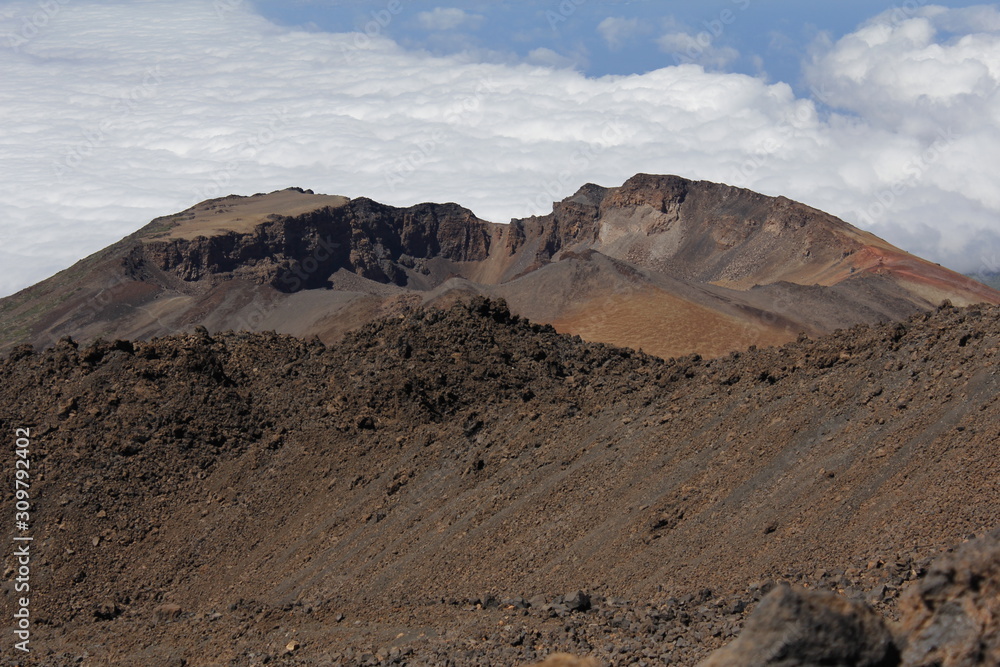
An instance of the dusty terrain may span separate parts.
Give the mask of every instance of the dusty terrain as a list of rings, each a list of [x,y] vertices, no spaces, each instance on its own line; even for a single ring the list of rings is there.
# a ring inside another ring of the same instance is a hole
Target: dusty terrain
[[[994,452],[1000,428],[996,367],[1000,350],[1000,309],[942,307],[901,323],[854,327],[828,336],[706,360],[693,356],[669,360],[582,341],[514,316],[501,304],[479,301],[374,321],[331,345],[274,334],[196,332],[146,341],[62,342],[46,350],[15,347],[0,367],[3,430],[32,429],[33,654],[19,664],[228,665],[281,664],[524,664],[561,649],[593,656],[608,664],[694,664],[737,634],[758,600],[779,581],[802,584],[869,601],[891,620],[902,592],[925,573],[932,557],[1000,524],[1000,465]],[[9,558],[1,609],[10,620],[15,602]],[[13,470],[5,466],[4,505],[13,507]]]
[[[259,224],[282,217],[297,217],[322,208],[336,208],[349,202],[348,198],[328,195],[317,195],[310,191],[290,189],[267,194],[261,193],[248,197],[232,196],[204,202],[178,215],[170,217],[163,221],[166,230],[161,233],[152,233],[142,239],[148,243],[164,240],[182,239],[193,240],[201,236],[207,237],[220,236],[230,233],[243,234],[252,233]]]
[[[615,189],[587,184],[571,197],[554,204],[552,214],[495,225],[456,204],[420,204],[400,209],[366,199],[325,196],[295,188],[247,197],[231,196],[203,202],[183,212],[157,219],[130,236],[49,279],[0,301],[0,351],[25,342],[44,347],[69,334],[84,344],[98,338],[144,340],[205,326],[211,331],[274,331],[331,343],[369,321],[428,305],[444,306],[479,295],[505,299],[515,313],[589,340],[624,346],[666,358],[694,353],[713,358],[754,345],[763,346],[794,341],[800,332],[815,336],[858,324],[894,321],[930,309],[947,298],[957,305],[1000,302],[1000,292],[907,253],[832,216],[784,198],[772,198],[731,186],[641,173]]]

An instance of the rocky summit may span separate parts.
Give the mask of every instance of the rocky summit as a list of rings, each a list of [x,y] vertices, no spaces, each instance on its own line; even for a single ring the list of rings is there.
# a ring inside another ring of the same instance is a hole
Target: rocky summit
[[[205,327],[210,331],[274,331],[331,343],[368,322],[425,307],[443,307],[478,296],[505,299],[514,313],[592,342],[604,342],[668,358],[693,354],[714,358],[752,346],[781,345],[803,334],[817,336],[855,325],[897,321],[950,300],[953,304],[1000,303],[1000,292],[903,251],[828,214],[781,197],[774,198],[730,186],[669,176],[638,174],[616,188],[589,184],[554,206],[551,214],[499,224],[482,220],[459,204],[420,204],[400,209],[367,199],[322,195],[299,189],[215,199],[152,222],[130,236],[49,279],[0,301],[0,350],[24,343],[47,347],[67,335],[85,344],[97,338],[143,340]]]
[[[50,347],[13,346],[0,365],[0,420],[6,433],[26,433],[32,496],[31,655],[3,654],[3,665],[520,665],[564,651],[604,664],[869,664],[944,665],[995,664],[996,549],[975,540],[947,560],[949,550],[1000,525],[998,479],[1000,308],[939,306],[894,323],[855,326],[827,335],[705,359],[695,354],[665,359],[564,334],[515,314],[506,304],[477,297],[445,308],[426,307],[368,322],[331,343],[272,333],[194,331],[144,340],[60,340]],[[8,620],[19,603],[13,584],[18,566],[8,558],[2,597]],[[5,506],[15,508],[15,466],[5,466]],[[850,645],[831,659],[814,645],[841,646]],[[717,648],[741,657],[719,663]]]

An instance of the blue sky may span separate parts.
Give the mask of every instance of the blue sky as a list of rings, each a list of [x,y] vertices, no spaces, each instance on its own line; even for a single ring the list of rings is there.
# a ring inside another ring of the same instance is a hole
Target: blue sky
[[[437,0],[400,0],[401,13],[387,15],[388,0],[301,0],[293,2],[258,0],[252,4],[262,14],[278,24],[331,32],[364,31],[367,26],[378,26],[379,31],[408,48],[423,49],[439,55],[473,51],[481,57],[527,57],[532,50],[545,47],[564,57],[587,76],[644,73],[690,59],[689,50],[664,48],[658,41],[669,30],[710,37],[711,49],[731,48],[740,55],[719,69],[786,82],[802,94],[808,94],[808,86],[803,82],[801,63],[821,33],[837,39],[855,30],[861,23],[884,11],[931,4],[926,2],[873,2],[869,0],[839,0],[835,2],[808,2],[785,0],[712,0],[705,2],[669,0],[619,0],[615,1],[573,0],[530,2],[441,2]],[[635,32],[614,48],[598,28],[609,17],[638,22]],[[442,7],[460,10],[471,17],[450,28],[432,29],[420,16]],[[946,1],[932,3],[944,7],[964,7],[975,3]],[[379,21],[380,17],[394,16],[392,21]]]
[[[569,0],[535,2],[184,0],[0,0],[0,212],[0,296],[28,286],[137,230],[150,220],[226,194],[250,194],[295,186],[404,206],[423,201],[458,202],[496,223],[541,213],[588,182],[614,187],[638,172],[678,174],[790,197],[843,218],[909,251],[963,272],[1000,271],[1000,4],[925,1],[812,3],[759,0],[680,2]]]

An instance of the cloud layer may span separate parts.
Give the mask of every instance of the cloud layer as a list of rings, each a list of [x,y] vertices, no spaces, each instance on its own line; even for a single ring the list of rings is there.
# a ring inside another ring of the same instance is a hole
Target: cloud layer
[[[818,101],[796,98],[790,86],[741,75],[707,72],[698,64],[664,68],[646,74],[592,79],[568,69],[479,63],[463,56],[439,57],[407,51],[381,35],[405,8],[374,16],[365,33],[330,34],[282,29],[253,14],[238,0],[113,3],[51,1],[52,15],[36,22],[40,4],[15,2],[0,9],[0,115],[4,160],[0,162],[0,295],[32,283],[135,230],[153,217],[175,212],[206,198],[297,186],[402,205],[423,201],[456,201],[497,222],[543,212],[587,181],[615,186],[636,172],[670,173],[731,183],[798,199],[865,226],[916,253],[970,272],[996,260],[1000,195],[993,185],[1000,165],[1000,117],[996,86],[1000,62],[1000,17],[989,7],[957,11],[925,6],[904,16],[882,15],[844,39],[817,44],[807,74]],[[427,25],[449,30],[476,17],[446,8],[427,12]],[[614,40],[624,26],[607,23],[606,38]]]
[[[483,23],[483,16],[470,13],[458,8],[437,7],[432,10],[421,12],[417,16],[418,22],[425,30],[442,31],[453,30],[464,27],[477,28]]]

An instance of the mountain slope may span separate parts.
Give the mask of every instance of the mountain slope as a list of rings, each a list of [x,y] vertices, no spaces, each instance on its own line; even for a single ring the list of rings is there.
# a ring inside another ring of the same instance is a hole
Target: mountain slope
[[[277,331],[331,342],[371,319],[480,295],[504,298],[519,313],[567,332],[668,357],[692,353],[715,357],[748,346],[788,342],[802,332],[818,335],[855,324],[899,320],[949,299],[955,304],[1000,303],[1000,292],[906,253],[831,216],[783,198],[773,198],[719,184],[640,174],[616,189],[587,184],[573,196],[555,204],[552,214],[499,224],[483,221],[457,204],[421,204],[406,208],[389,207],[366,199],[325,196],[297,189],[207,201],[179,214],[155,220],[135,234],[42,283],[0,301],[0,347],[19,343],[52,344],[65,334],[84,340],[121,337],[142,339],[206,326],[211,330]]]
[[[899,324],[854,328],[835,335],[708,361],[690,357],[670,361],[574,340],[512,316],[503,306],[479,301],[370,323],[332,347],[272,334],[191,334],[148,342],[62,343],[41,353],[19,348],[0,367],[3,428],[31,427],[38,503],[32,529],[40,560],[37,642],[71,656],[87,648],[93,660],[165,664],[166,659],[247,663],[296,639],[304,647],[285,661],[312,664],[389,645],[419,651],[427,663],[438,649],[499,651],[492,660],[514,664],[553,646],[607,655],[628,643],[633,655],[652,648],[688,663],[720,643],[734,627],[723,606],[744,599],[751,582],[782,579],[878,593],[890,613],[903,581],[918,575],[923,558],[1000,522],[1000,472],[994,450],[1000,422],[996,366],[1000,352],[1000,309],[942,309]],[[600,597],[603,612],[577,621],[482,603],[486,598],[552,596],[580,588]],[[619,619],[617,597],[657,605],[649,634]],[[500,621],[537,638],[512,645]],[[701,619],[685,630],[666,609]]]

